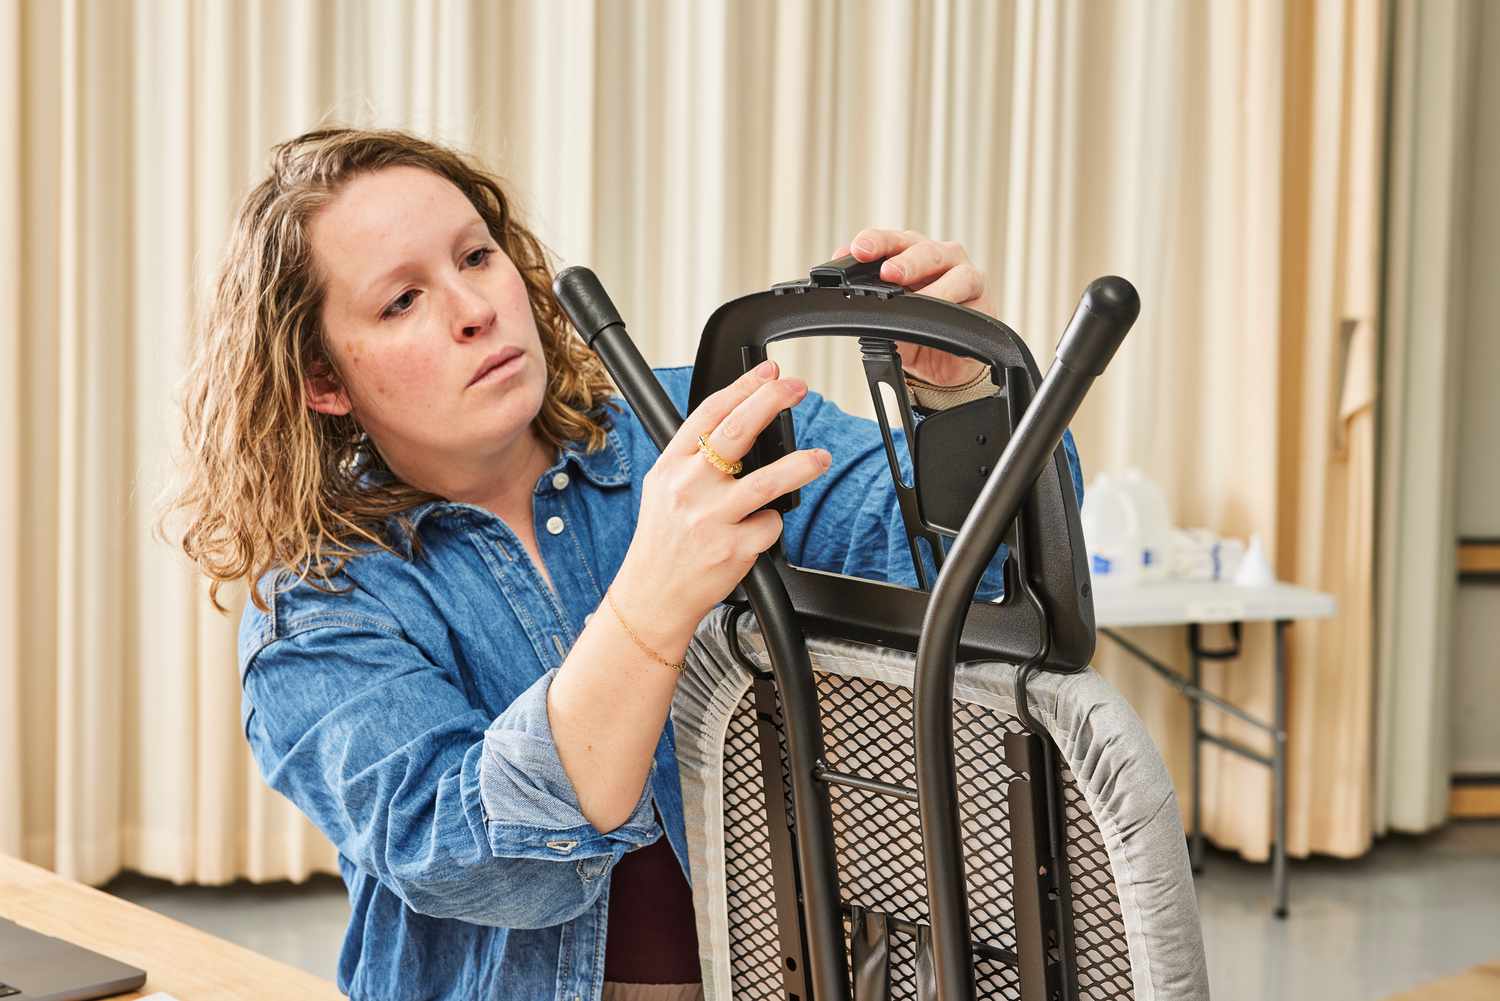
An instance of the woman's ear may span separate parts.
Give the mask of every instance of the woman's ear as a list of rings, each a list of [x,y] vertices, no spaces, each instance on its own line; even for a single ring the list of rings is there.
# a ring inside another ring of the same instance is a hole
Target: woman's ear
[[[311,367],[304,380],[306,396],[309,408],[317,412],[337,416],[343,416],[349,414],[352,408],[347,392],[331,367],[326,363],[319,363]]]

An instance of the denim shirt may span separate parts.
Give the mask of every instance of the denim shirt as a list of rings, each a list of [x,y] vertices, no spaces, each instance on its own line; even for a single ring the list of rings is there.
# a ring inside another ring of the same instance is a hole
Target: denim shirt
[[[291,799],[335,845],[353,910],[339,960],[338,987],[354,999],[505,999],[509,1001],[598,1001],[602,988],[611,869],[625,853],[666,837],[687,874],[687,845],[671,724],[664,728],[640,799],[627,822],[603,834],[585,819],[553,744],[547,716],[547,687],[622,563],[637,521],[643,478],[660,453],[627,405],[597,452],[566,447],[535,485],[533,507],[539,550],[557,590],[554,596],[505,522],[477,506],[433,500],[410,513],[425,549],[419,560],[372,549],[348,562],[335,596],[302,584],[274,594],[292,578],[284,571],[267,574],[258,585],[270,602],[269,614],[248,605],[239,633],[243,726],[259,768],[271,786]],[[910,555],[878,428],[810,392],[793,411],[798,447],[823,446],[833,455],[832,469],[802,491],[801,504],[784,517],[782,543],[791,563],[916,586]],[[656,371],[681,413],[686,411],[691,368]],[[999,556],[981,584],[981,597],[997,595]],[[1071,437],[1064,438],[1076,490],[1083,493]]]

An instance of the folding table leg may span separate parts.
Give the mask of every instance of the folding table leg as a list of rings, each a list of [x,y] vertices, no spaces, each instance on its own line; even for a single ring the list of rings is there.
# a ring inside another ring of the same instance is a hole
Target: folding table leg
[[[1194,697],[1188,697],[1191,728],[1191,745],[1190,768],[1192,792],[1190,842],[1189,854],[1191,870],[1196,874],[1202,872],[1204,857],[1204,838],[1202,816],[1202,743],[1201,701]],[[1201,689],[1201,663],[1195,642],[1191,644],[1190,676],[1193,689]]]
[[[1286,660],[1286,634],[1287,620],[1277,620],[1275,624],[1275,641],[1273,761],[1274,813],[1273,881],[1274,911],[1277,918],[1286,918],[1288,911],[1287,858],[1286,751],[1286,694],[1287,683]]]

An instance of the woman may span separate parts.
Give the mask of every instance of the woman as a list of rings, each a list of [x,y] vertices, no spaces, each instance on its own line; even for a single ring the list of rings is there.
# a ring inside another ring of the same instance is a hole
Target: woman
[[[793,563],[910,583],[913,575],[878,433],[766,364],[701,403],[660,456],[631,410],[615,399],[598,360],[569,332],[550,291],[550,265],[496,179],[454,152],[401,133],[324,128],[275,147],[273,170],[244,201],[192,364],[185,407],[189,480],[176,505],[191,513],[182,545],[214,583],[245,579],[254,589],[240,629],[244,730],[267,781],[294,801],[336,844],[353,911],[339,966],[339,987],[354,998],[668,999],[698,997],[698,961],[672,731],[666,720],[679,668],[696,625],[779,537]],[[981,276],[958,247],[903,233],[867,229],[852,242],[860,259],[890,256],[881,276],[989,312]],[[726,475],[764,426],[792,406],[802,449],[742,478]],[[984,387],[987,375],[976,361],[907,347],[906,368],[935,386]],[[657,372],[681,411],[686,409],[690,369]],[[800,487],[803,503],[783,520],[765,502]]]

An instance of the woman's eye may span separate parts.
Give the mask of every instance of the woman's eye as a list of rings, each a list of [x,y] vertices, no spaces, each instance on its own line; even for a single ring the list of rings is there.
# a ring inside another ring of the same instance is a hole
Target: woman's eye
[[[420,294],[420,290],[412,289],[404,293],[388,305],[382,314],[382,320],[403,314],[409,310],[416,296]],[[485,266],[492,255],[498,251],[494,247],[480,247],[470,252],[464,259],[465,264],[472,268],[477,268]]]
[[[383,318],[400,315],[408,310],[418,294],[418,290],[413,289],[405,292],[391,303],[382,314]]]

